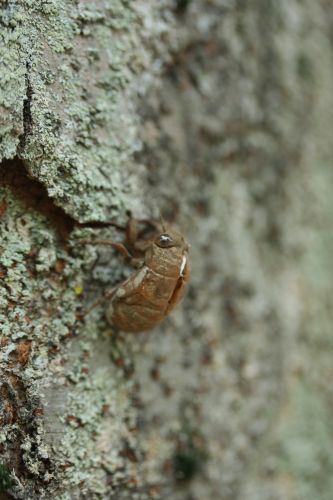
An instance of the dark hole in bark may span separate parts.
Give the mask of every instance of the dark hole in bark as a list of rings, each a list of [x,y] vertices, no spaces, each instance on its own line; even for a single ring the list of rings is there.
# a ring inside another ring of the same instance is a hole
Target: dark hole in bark
[[[31,109],[31,105],[33,93],[33,91],[30,80],[30,64],[28,60],[26,63],[26,72],[25,76],[26,90],[26,96],[23,101],[23,126],[24,130],[22,135],[20,139],[20,149],[23,149],[25,146],[27,138],[31,133],[33,124]]]
[[[10,160],[4,160],[0,166],[0,185],[7,187],[27,208],[34,210],[48,218],[56,229],[61,239],[66,241],[77,222],[70,216],[50,198],[44,185],[40,182],[30,176],[24,162],[20,158]]]
[[[114,222],[92,221],[81,223],[68,214],[63,208],[57,205],[49,195],[46,188],[42,183],[31,176],[24,161],[18,158],[8,160],[4,160],[0,165],[0,186],[6,187],[29,209],[34,210],[43,215],[50,221],[57,231],[62,241],[67,241],[74,227],[101,228],[113,226],[122,229]]]
[[[185,13],[191,1],[192,0],[176,0],[175,3],[175,9],[177,14],[181,14],[180,15]]]
[[[8,489],[12,487],[14,483],[12,478],[11,477],[10,472],[10,468],[5,465],[1,463],[0,464],[0,499],[13,498],[6,493]]]

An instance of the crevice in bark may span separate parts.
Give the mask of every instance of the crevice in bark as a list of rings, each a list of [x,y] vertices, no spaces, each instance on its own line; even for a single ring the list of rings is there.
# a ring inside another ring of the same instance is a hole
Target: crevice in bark
[[[11,160],[5,160],[0,166],[0,185],[7,187],[27,208],[34,210],[47,217],[55,227],[58,233],[63,240],[67,240],[75,225],[74,219],[65,212],[62,208],[55,205],[54,201],[50,198],[44,185],[30,176],[24,162],[18,158]]]
[[[46,188],[42,183],[31,176],[24,161],[18,158],[3,161],[0,165],[0,185],[8,188],[28,209],[32,209],[46,217],[50,221],[57,231],[62,241],[67,241],[74,227],[91,228],[100,228],[112,226],[117,226],[114,222],[92,221],[81,223],[69,214],[61,207],[57,205],[49,195]]]
[[[31,134],[32,130],[33,122],[31,108],[31,104],[33,93],[30,77],[30,63],[28,60],[26,63],[25,84],[26,82],[26,96],[23,101],[23,133],[20,138],[19,148],[22,149],[26,146],[27,137]]]
[[[20,358],[20,351],[19,346],[9,357],[8,370],[5,369],[1,377],[0,392],[0,426],[4,426],[13,425],[11,438],[6,441],[0,450],[6,459],[0,465],[0,498],[14,487],[14,482],[10,473],[14,470],[17,477],[30,477],[36,481],[36,493],[38,493],[39,486],[44,485],[46,479],[36,480],[35,475],[25,457],[25,449],[23,445],[29,443],[29,459],[34,461],[38,468],[42,477],[46,477],[54,471],[55,464],[39,450],[39,444],[40,428],[43,417],[42,404],[37,397],[31,398],[28,394],[28,388],[20,375],[20,365],[24,364]],[[7,470],[9,475],[4,475]],[[3,498],[11,498],[7,496]]]

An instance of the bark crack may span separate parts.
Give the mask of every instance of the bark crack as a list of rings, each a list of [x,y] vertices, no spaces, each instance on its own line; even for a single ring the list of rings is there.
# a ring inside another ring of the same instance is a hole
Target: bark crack
[[[19,145],[20,149],[24,148],[26,144],[28,136],[32,133],[33,120],[32,118],[31,105],[33,93],[30,76],[30,70],[31,68],[29,60],[28,62],[27,60],[26,65],[25,81],[26,89],[25,97],[23,100],[23,133],[20,137],[20,141]]]
[[[72,231],[75,227],[88,228],[120,227],[114,222],[92,221],[81,223],[68,213],[61,207],[57,205],[49,195],[46,188],[43,183],[31,176],[24,161],[18,157],[13,159],[3,161],[0,165],[0,186],[6,187],[28,208],[36,211],[43,215],[50,221],[57,231],[62,241],[67,241]]]

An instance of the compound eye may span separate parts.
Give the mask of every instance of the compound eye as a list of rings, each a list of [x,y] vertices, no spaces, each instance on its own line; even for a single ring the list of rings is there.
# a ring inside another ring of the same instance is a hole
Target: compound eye
[[[167,233],[163,233],[157,238],[156,243],[159,246],[163,248],[166,248],[174,246],[174,241],[172,237],[168,234]]]

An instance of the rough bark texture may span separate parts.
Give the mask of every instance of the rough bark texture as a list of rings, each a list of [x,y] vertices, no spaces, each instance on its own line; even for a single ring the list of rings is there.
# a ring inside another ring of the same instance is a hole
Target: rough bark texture
[[[111,499],[331,500],[333,494],[332,353],[332,180],[333,48],[332,7],[329,1],[291,0],[196,0],[130,1],[8,0],[1,3],[0,125],[1,129],[0,352],[0,493],[4,498]],[[105,322],[102,306],[83,319],[81,312],[130,271],[112,250],[80,246],[81,238],[122,237],[115,230],[90,228],[88,222],[114,220],[124,224],[129,208],[138,217],[163,217],[176,220],[192,245],[192,275],[187,295],[181,306],[158,328],[143,335],[115,334]]]

